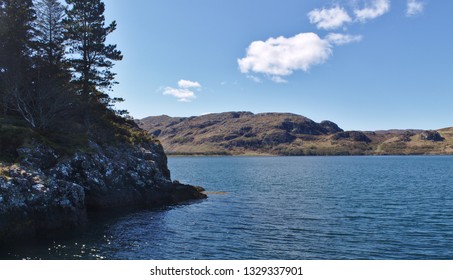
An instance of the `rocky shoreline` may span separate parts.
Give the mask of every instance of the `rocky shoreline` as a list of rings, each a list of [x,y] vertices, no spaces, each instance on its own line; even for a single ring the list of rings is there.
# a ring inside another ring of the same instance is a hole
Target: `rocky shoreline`
[[[160,143],[156,141],[137,144],[98,145],[94,142],[90,142],[86,151],[79,151],[70,156],[59,155],[55,150],[41,143],[36,143],[18,149],[19,164],[0,164],[0,240],[28,238],[44,234],[49,231],[70,228],[86,223],[87,212],[108,209],[126,207],[140,207],[155,208],[184,202],[189,200],[206,198],[203,188],[187,185],[171,179],[167,164],[167,158]]]

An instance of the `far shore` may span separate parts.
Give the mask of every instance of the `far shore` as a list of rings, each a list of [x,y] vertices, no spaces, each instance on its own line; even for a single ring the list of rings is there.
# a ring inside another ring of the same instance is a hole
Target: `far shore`
[[[180,154],[167,153],[167,157],[175,158],[184,157],[349,157],[356,156],[360,157],[365,156],[375,157],[398,156],[453,156],[453,154],[349,154],[335,155],[331,154],[325,155],[288,155],[268,154],[256,153],[234,154],[202,154],[196,153],[192,154],[188,153]]]

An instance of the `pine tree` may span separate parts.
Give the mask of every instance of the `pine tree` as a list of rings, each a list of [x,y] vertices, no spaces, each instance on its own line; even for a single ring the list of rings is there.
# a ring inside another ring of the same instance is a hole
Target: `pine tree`
[[[64,58],[64,30],[62,22],[65,15],[64,7],[56,0],[37,0],[34,7],[36,12],[36,18],[33,24],[34,29],[33,44],[33,53],[29,58],[32,64],[32,68],[27,73],[27,79],[31,82],[15,97],[15,108],[20,114],[30,125],[34,129],[47,131],[52,130],[59,130],[62,119],[67,119],[73,103],[73,97],[71,96],[69,87],[70,75],[67,65]]]
[[[67,12],[67,19],[64,20],[66,31],[66,38],[69,44],[70,62],[71,67],[74,72],[73,81],[77,86],[81,95],[104,105],[107,106],[113,101],[106,92],[116,83],[115,78],[116,74],[111,71],[114,61],[122,60],[122,56],[116,45],[106,45],[106,37],[116,29],[116,22],[114,21],[106,27],[104,14],[105,6],[103,2],[99,0],[65,0],[71,6]]]
[[[65,7],[57,0],[38,0],[35,4],[36,15],[37,17],[35,25],[36,33],[35,39],[36,43],[37,55],[44,67],[49,68],[53,74],[57,74],[63,69],[64,49],[64,35],[63,20],[65,16]]]
[[[2,115],[6,116],[8,106],[7,105],[8,97],[6,93],[5,81],[6,69],[7,69],[6,62],[6,35],[8,31],[8,28],[6,24],[6,9],[4,0],[0,0],[0,107]]]
[[[32,50],[32,39],[34,35],[34,30],[32,24],[35,18],[35,12],[33,8],[32,0],[0,0],[0,65],[0,69],[4,72],[16,67],[18,63],[22,63],[29,60]]]
[[[7,26],[6,11],[6,5],[5,0],[0,0],[0,75],[6,71],[6,39],[9,27]]]
[[[27,89],[29,81],[25,74],[29,72],[32,66],[31,59],[34,31],[32,24],[35,18],[32,0],[0,0],[0,97],[0,101],[4,116],[11,105],[12,99],[16,98]]]

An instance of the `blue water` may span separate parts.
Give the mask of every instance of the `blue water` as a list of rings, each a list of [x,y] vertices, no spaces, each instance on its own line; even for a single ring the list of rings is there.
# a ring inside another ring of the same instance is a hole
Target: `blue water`
[[[168,159],[173,178],[188,183],[203,186],[210,192],[208,200],[154,211],[143,211],[93,217],[88,227],[65,238],[42,242],[33,246],[15,247],[8,254],[9,258],[82,259],[104,258],[109,259],[453,259],[453,157],[441,156],[393,157],[176,157]]]

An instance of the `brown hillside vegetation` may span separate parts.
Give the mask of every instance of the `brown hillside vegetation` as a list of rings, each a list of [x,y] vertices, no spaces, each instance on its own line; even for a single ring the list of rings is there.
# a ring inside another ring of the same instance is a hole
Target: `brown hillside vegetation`
[[[344,131],[334,123],[330,121],[324,121],[317,123],[310,119],[299,115],[287,113],[268,113],[254,114],[250,112],[228,112],[184,118],[164,116],[148,117],[137,121],[140,126],[151,134],[158,137],[168,154],[181,155],[384,155],[453,154],[453,128],[447,128],[436,131],[410,130],[394,130],[369,132],[355,131]]]

